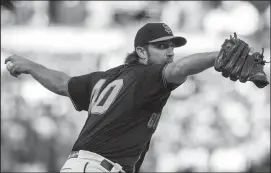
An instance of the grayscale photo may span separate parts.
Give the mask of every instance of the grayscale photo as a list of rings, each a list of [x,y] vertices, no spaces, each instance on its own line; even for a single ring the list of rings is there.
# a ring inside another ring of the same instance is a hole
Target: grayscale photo
[[[31,1],[1,0],[1,172],[76,172],[80,173],[99,172],[137,173],[142,172],[246,172],[270,172],[270,1]]]

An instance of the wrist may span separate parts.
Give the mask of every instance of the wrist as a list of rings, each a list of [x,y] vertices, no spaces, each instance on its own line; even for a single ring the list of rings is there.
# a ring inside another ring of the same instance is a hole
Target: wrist
[[[26,69],[26,73],[29,74],[33,74],[33,73],[37,67],[37,64],[35,62],[31,61],[29,61],[29,62]]]
[[[213,51],[215,52],[211,52],[210,57],[212,61],[212,63],[215,63],[215,59],[216,61],[218,54],[219,56],[219,51]]]

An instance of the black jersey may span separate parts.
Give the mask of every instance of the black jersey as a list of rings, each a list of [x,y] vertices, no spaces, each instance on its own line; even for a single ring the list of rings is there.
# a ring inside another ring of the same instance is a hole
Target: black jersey
[[[136,64],[132,65],[122,65],[104,72],[95,72],[82,76],[72,77],[68,83],[68,90],[72,101],[77,111],[85,110],[88,111],[88,117],[76,142],[73,147],[72,151],[85,150],[99,154],[108,159],[121,165],[126,172],[134,172],[135,166],[140,167],[144,156],[148,149],[149,142],[156,128],[163,108],[166,103],[170,93],[176,86],[169,85],[164,81],[163,74],[164,65],[151,65]]]

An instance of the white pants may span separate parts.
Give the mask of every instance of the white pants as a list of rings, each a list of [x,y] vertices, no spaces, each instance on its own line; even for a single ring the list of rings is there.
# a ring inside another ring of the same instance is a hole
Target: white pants
[[[77,158],[69,158],[65,163],[61,169],[60,172],[76,172],[80,173],[95,172],[121,172],[125,173],[122,169],[122,168],[118,163],[114,163],[111,161],[95,153],[83,150],[80,150]],[[105,160],[112,164],[113,166],[111,170],[110,171],[105,168],[101,165],[101,163],[104,159]]]

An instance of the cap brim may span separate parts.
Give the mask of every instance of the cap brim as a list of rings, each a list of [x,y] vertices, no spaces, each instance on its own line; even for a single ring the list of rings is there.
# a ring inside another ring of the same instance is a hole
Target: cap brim
[[[166,37],[162,37],[154,40],[149,41],[149,43],[153,43],[158,42],[170,40],[175,44],[175,47],[179,47],[184,46],[187,42],[187,40],[185,38],[177,36],[164,36]]]

